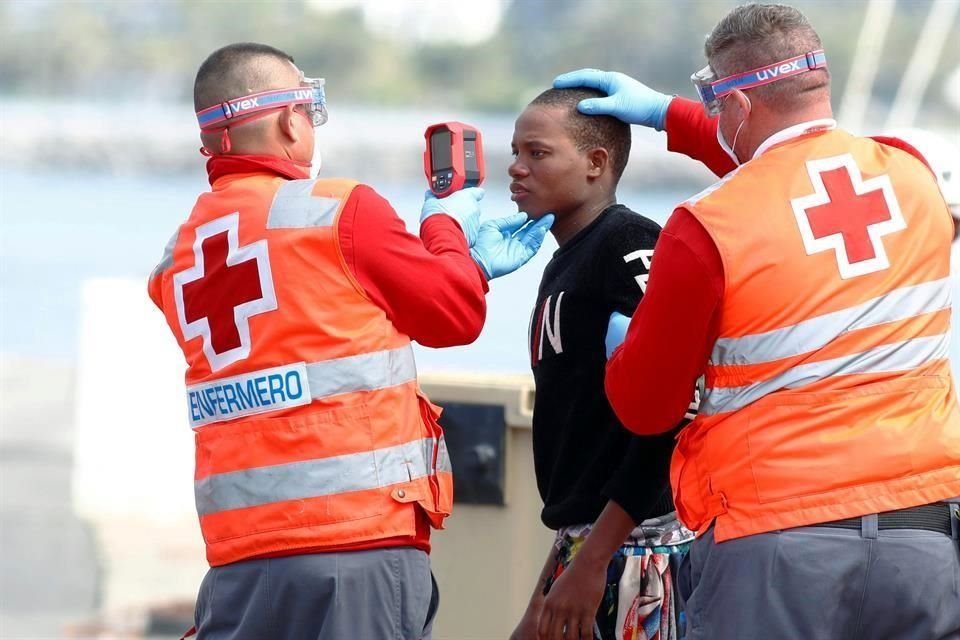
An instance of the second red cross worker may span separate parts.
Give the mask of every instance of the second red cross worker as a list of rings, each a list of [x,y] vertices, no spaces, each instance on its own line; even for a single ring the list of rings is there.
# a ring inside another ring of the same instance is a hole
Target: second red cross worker
[[[668,130],[672,149],[693,153],[726,177],[677,208],[660,235],[645,296],[635,312],[623,344],[608,362],[606,388],[612,405],[626,426],[639,434],[659,434],[671,428],[683,414],[698,377],[706,376],[699,416],[681,432],[672,462],[672,485],[679,518],[698,534],[678,578],[686,600],[687,640],[795,638],[960,638],[960,547],[958,541],[960,490],[960,414],[949,364],[951,218],[933,175],[919,158],[896,145],[851,135],[836,126],[831,114],[829,74],[819,37],[804,17],[790,6],[753,4],[734,8],[715,28],[705,44],[708,67],[693,76],[708,116],[692,116],[687,102],[660,94],[621,74],[586,70],[558,77],[555,87],[591,86],[609,95],[580,103],[580,110]]]

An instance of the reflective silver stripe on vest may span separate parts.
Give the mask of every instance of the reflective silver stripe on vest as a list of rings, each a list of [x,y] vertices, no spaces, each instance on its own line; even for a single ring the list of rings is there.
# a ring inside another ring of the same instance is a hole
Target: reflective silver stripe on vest
[[[179,228],[169,240],[165,247],[163,255],[160,262],[159,262],[150,275],[150,281],[173,264],[173,254],[179,235]]]
[[[444,436],[440,436],[436,465],[437,472],[443,472],[452,473],[452,467]],[[428,438],[422,440],[424,449],[423,454],[428,463],[432,463],[433,459],[433,452],[434,440]]]
[[[434,440],[427,438],[366,452],[250,469],[213,475],[195,483],[195,496],[198,513],[202,516],[218,512],[290,500],[304,499],[383,487],[416,479],[429,475]],[[445,450],[445,445],[441,439],[440,449]]]
[[[950,340],[949,333],[913,339],[880,346],[860,353],[833,359],[798,365],[769,380],[739,387],[720,387],[708,389],[700,406],[700,415],[712,415],[741,409],[767,395],[783,389],[797,389],[832,376],[907,371],[948,356]]]
[[[436,468],[437,472],[441,472],[452,473],[452,464],[449,455],[448,449],[444,437],[440,436],[439,442],[438,453],[436,463]],[[433,440],[425,440],[425,442],[429,442],[432,446]],[[427,459],[432,460],[432,449],[430,455]]]
[[[306,365],[309,388],[314,399],[351,392],[375,390],[403,384],[416,379],[417,375],[415,362],[412,346],[408,344],[400,348],[311,363]]]
[[[844,333],[951,308],[951,285],[950,277],[899,289],[856,306],[809,319],[791,326],[738,338],[721,338],[716,342],[711,355],[711,365],[744,365],[768,362],[799,355],[820,349]]]
[[[417,371],[412,345],[408,344],[399,348],[310,363],[294,363],[223,378],[212,379],[187,387],[188,416],[191,428],[270,412],[305,404],[344,393],[371,391],[400,385],[417,380]],[[292,395],[292,388],[300,389],[303,384],[308,393]],[[286,382],[273,388],[273,379]],[[285,386],[294,384],[290,389]]]
[[[340,198],[334,198],[313,196],[312,193],[316,180],[292,180],[284,183],[276,192],[268,214],[266,225],[268,229],[317,227],[328,227],[332,225],[341,202]]]

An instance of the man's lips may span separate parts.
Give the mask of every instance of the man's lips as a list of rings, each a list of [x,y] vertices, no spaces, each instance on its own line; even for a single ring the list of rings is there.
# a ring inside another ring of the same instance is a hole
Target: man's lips
[[[511,196],[511,200],[516,201],[521,198],[529,194],[529,190],[526,189],[523,185],[515,183],[511,183],[510,188]]]

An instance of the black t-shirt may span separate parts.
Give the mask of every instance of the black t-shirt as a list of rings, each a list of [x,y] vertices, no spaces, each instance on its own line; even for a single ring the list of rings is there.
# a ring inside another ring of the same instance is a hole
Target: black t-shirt
[[[638,523],[650,517],[663,515],[673,509],[669,483],[669,465],[674,433],[651,437],[634,437],[616,418],[604,394],[605,340],[610,314],[615,311],[632,316],[645,288],[647,274],[660,227],[652,221],[621,205],[612,205],[554,254],[542,277],[529,335],[532,370],[537,384],[533,421],[533,444],[537,484],[544,503],[541,519],[549,529],[594,522],[611,498]]]

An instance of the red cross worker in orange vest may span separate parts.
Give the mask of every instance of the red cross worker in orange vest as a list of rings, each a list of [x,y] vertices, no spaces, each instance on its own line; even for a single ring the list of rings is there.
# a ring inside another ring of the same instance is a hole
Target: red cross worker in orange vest
[[[897,141],[856,137],[838,128],[832,117],[828,65],[819,37],[801,13],[789,6],[752,4],[737,7],[720,21],[706,41],[707,67],[692,76],[702,103],[697,116],[690,101],[663,95],[622,74],[585,69],[558,77],[556,87],[590,86],[609,95],[579,103],[579,110],[667,130],[669,148],[696,156],[726,177],[676,208],[658,241],[646,292],[607,367],[606,391],[614,409],[627,428],[644,435],[666,432],[683,415],[692,389],[703,384],[699,416],[680,432],[670,476],[679,517],[698,533],[677,579],[686,604],[687,640],[960,638],[960,415],[949,365],[951,217],[931,170],[908,148]]]
[[[452,507],[452,476],[438,411],[419,389],[411,341],[438,347],[471,343],[483,328],[487,280],[518,268],[537,252],[552,219],[526,224],[525,214],[479,223],[481,189],[466,189],[441,200],[429,196],[422,207],[420,237],[409,234],[389,203],[368,186],[344,179],[310,179],[309,170],[315,147],[314,128],[327,120],[324,80],[306,78],[288,54],[266,45],[245,43],[219,48],[199,67],[193,97],[211,185],[173,237],[149,281],[149,295],[163,313],[186,359],[186,412],[196,443],[195,497],[210,570],[201,586],[196,609],[196,627],[200,640],[392,638],[411,640],[428,638],[439,599],[428,561],[431,528],[441,528]]]

